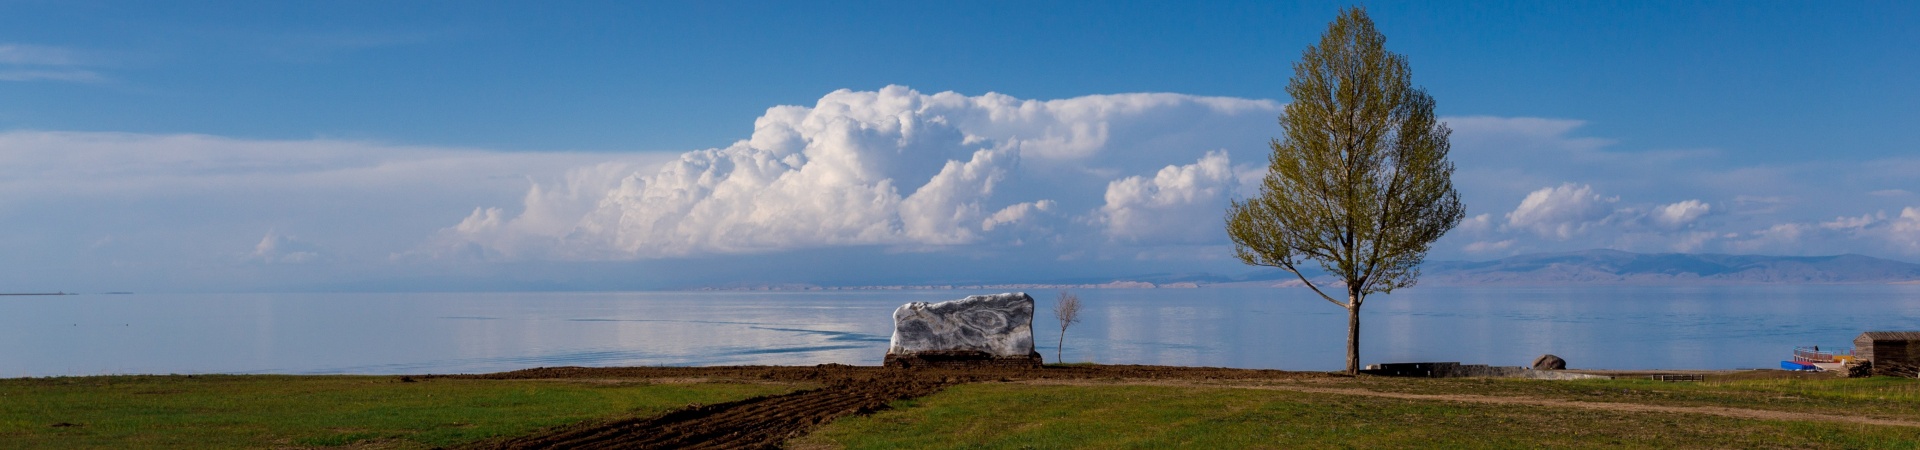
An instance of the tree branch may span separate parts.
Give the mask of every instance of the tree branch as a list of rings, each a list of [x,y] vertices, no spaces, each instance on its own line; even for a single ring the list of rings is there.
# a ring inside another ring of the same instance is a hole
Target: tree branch
[[[1308,287],[1324,299],[1338,306],[1345,308],[1350,307],[1348,304],[1337,301],[1326,294],[1319,288],[1304,276],[1291,262],[1281,261],[1285,269],[1294,274]]]

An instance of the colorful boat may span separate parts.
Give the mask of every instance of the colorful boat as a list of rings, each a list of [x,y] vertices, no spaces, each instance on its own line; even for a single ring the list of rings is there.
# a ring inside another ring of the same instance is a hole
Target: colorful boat
[[[1824,350],[1817,346],[1810,346],[1806,347],[1795,347],[1792,360],[1782,361],[1781,368],[1787,370],[1839,370],[1855,360],[1851,347],[1832,348]]]

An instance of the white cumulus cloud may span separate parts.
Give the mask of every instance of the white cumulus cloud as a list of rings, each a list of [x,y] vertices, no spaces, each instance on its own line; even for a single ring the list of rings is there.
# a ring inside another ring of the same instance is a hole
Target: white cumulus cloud
[[[1565,183],[1559,186],[1543,188],[1529,193],[1513,211],[1507,214],[1507,226],[1517,229],[1529,230],[1543,237],[1565,240],[1585,232],[1590,227],[1602,221],[1612,213],[1612,205],[1618,202],[1618,197],[1605,197],[1595,193],[1590,185],[1576,185],[1572,183]]]
[[[1665,205],[1655,208],[1651,214],[1652,220],[1657,224],[1664,227],[1673,228],[1683,227],[1708,214],[1712,206],[1698,200],[1687,200]]]
[[[658,169],[633,170],[609,179],[604,172],[570,178],[566,191],[592,198],[593,206],[583,211],[539,211],[541,200],[531,193],[520,215],[483,207],[436,238],[437,251],[515,257],[609,260],[762,252],[816,247],[877,245],[913,249],[981,243],[1014,228],[1037,232],[1059,229],[1040,222],[1082,215],[1114,236],[1186,242],[1218,225],[1218,210],[1202,215],[1143,214],[1158,209],[1224,207],[1225,194],[1235,179],[1224,147],[1261,151],[1279,105],[1272,101],[1166,94],[1101,95],[1049,101],[1023,100],[997,94],[969,96],[948,92],[926,95],[899,85],[875,91],[837,90],[810,107],[779,105],[756,120],[752,136],[725,147],[688,152]],[[1164,167],[1154,178],[1117,177]],[[544,226],[520,229],[514,225],[535,216]],[[1038,236],[1000,236],[1010,242]],[[1168,166],[1197,158],[1195,165]]]
[[[321,257],[318,247],[311,243],[300,240],[295,237],[269,231],[255,246],[254,250],[246,259],[268,263],[303,263],[315,261]]]
[[[1723,237],[1729,250],[1741,252],[1796,254],[1830,254],[1848,252],[1882,255],[1920,256],[1920,208],[1904,207],[1896,215],[1881,211],[1854,216],[1842,216],[1823,221],[1776,223],[1765,228],[1742,233],[1729,233]]]
[[[1039,214],[1051,211],[1055,208],[1056,202],[1049,200],[1040,200],[1040,201],[1020,203],[1006,207],[983,220],[980,228],[984,231],[990,231],[1010,225],[1022,223]]]
[[[1854,217],[1840,217],[1833,220],[1819,223],[1818,228],[1825,231],[1834,232],[1852,237],[1878,241],[1905,254],[1920,254],[1920,208],[1905,207],[1896,215],[1891,216],[1883,211]]]
[[[1491,215],[1484,213],[1463,219],[1456,227],[1453,231],[1476,234],[1483,234],[1494,230],[1495,228]]]
[[[1151,178],[1134,176],[1112,181],[1107,188],[1100,218],[1109,237],[1137,242],[1165,242],[1198,243],[1209,241],[1223,233],[1223,212],[1227,204],[1228,190],[1235,182],[1227,152],[1215,151],[1207,154],[1194,163],[1162,168]]]
[[[1907,207],[1902,210],[1900,215],[1889,224],[1887,232],[1889,240],[1901,246],[1910,254],[1920,253],[1920,208]]]

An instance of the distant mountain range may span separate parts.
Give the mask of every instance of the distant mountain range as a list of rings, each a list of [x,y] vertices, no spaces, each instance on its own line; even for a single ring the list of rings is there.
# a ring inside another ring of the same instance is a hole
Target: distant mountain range
[[[1854,254],[1809,257],[1709,254],[1646,254],[1609,250],[1588,250],[1576,252],[1520,255],[1491,261],[1475,262],[1439,261],[1423,264],[1421,284],[1446,285],[1643,284],[1647,285],[1703,283],[1724,284],[1857,284],[1920,283],[1920,264],[1889,260]]]
[[[1689,284],[1867,284],[1920,283],[1920,265],[1854,254],[1814,257],[1710,254],[1648,254],[1596,249],[1576,252],[1528,254],[1487,261],[1429,261],[1422,265],[1421,286],[1540,285],[1666,285]],[[1156,286],[1197,286],[1238,287],[1297,286],[1301,283],[1293,274],[1276,269],[1265,269],[1232,276],[1205,274],[1166,274],[1123,277],[1118,281],[1151,283]],[[1331,276],[1319,275],[1315,265],[1307,274],[1318,283],[1335,281]]]
[[[1429,261],[1421,266],[1420,286],[1523,285],[1662,285],[1697,284],[1920,284],[1920,265],[1853,254],[1813,257],[1711,254],[1647,254],[1597,249],[1575,252],[1528,254],[1487,261]],[[1301,284],[1296,275],[1277,269],[1264,269],[1231,276],[1204,274],[1166,274],[1125,277],[1120,281],[1153,283],[1162,286],[1173,284],[1225,287],[1297,286]],[[1335,279],[1318,272],[1317,265],[1310,264],[1309,276],[1317,283],[1335,283]]]
[[[1668,285],[1699,284],[1920,284],[1920,265],[1854,254],[1815,257],[1711,254],[1647,254],[1610,250],[1588,250],[1579,252],[1526,254],[1488,261],[1428,261],[1421,268],[1420,286]],[[1201,273],[1140,275],[1103,280],[1067,280],[1014,284],[954,284],[821,287],[813,285],[740,285],[709,289],[738,290],[867,290],[1121,288],[1265,287],[1300,286],[1297,276],[1277,269],[1265,269],[1231,275]],[[1313,267],[1308,274],[1317,283],[1334,284],[1336,280]]]

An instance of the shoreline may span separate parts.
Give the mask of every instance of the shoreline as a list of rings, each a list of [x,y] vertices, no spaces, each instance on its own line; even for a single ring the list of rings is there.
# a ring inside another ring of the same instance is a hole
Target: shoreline
[[[1257,378],[1302,376],[1351,377],[1338,369],[1329,371],[1131,364],[1049,363],[1039,367],[897,368],[878,365],[856,365],[827,363],[814,365],[629,366],[546,366],[491,372],[456,373],[241,373],[215,372],[177,373],[129,373],[0,377],[0,380],[77,379],[123,377],[377,377],[475,379],[563,379],[589,377],[642,378],[666,378],[746,376],[758,378],[780,378],[792,373],[826,370],[897,373],[983,374],[1058,375],[1101,373],[1108,377],[1130,375],[1152,378],[1199,378],[1210,379],[1246,376]],[[1742,368],[1738,369],[1568,369],[1543,371],[1572,374],[1593,375],[1616,379],[1647,379],[1654,376],[1692,376],[1737,379],[1775,378],[1841,378],[1830,372],[1804,372],[1765,368]],[[1521,379],[1526,377],[1496,376],[1425,377],[1363,374],[1358,377],[1386,379],[1462,379],[1466,378]]]

